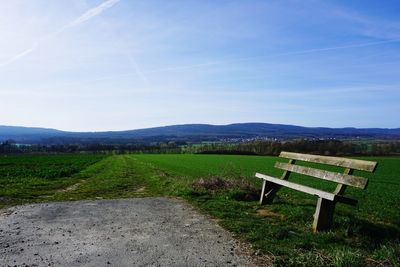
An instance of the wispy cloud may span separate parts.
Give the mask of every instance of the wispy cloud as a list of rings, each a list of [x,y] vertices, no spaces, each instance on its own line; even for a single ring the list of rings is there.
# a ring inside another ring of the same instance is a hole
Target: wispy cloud
[[[38,43],[36,43],[29,48],[21,52],[4,62],[0,63],[0,67],[3,67],[8,65],[16,61],[30,53],[34,51],[37,47]]]
[[[0,63],[0,67],[6,66],[22,58],[36,50],[39,45],[44,42],[52,38],[70,28],[76,27],[77,26],[99,15],[106,10],[112,7],[121,0],[108,0],[95,7],[88,10],[83,14],[71,22],[67,24],[59,29],[43,37],[39,38],[39,41],[35,42],[32,46],[28,48],[7,60],[7,61]]]
[[[68,28],[76,26],[100,14],[104,11],[112,7],[120,1],[121,0],[108,0],[97,6],[87,11],[82,15],[67,25],[65,28]]]
[[[373,17],[358,13],[357,11],[340,7],[335,7],[331,9],[333,14],[333,15],[341,19],[349,22],[352,27],[359,35],[371,38],[380,39],[395,39],[400,38],[400,21],[396,20],[391,20]]]
[[[128,77],[135,76],[139,75],[146,83],[149,83],[149,78],[148,80],[147,75],[152,74],[170,72],[183,71],[200,68],[208,68],[213,66],[224,65],[241,62],[248,61],[268,59],[278,57],[284,56],[309,54],[323,52],[327,52],[331,51],[365,47],[383,45],[383,44],[398,43],[400,42],[400,38],[396,39],[386,40],[380,41],[370,42],[351,44],[339,46],[323,47],[304,50],[292,51],[286,52],[267,55],[263,55],[248,57],[240,57],[214,61],[195,64],[190,65],[174,66],[144,71],[139,68],[134,58],[127,53],[127,56],[130,60],[136,71],[136,72],[125,73],[115,74],[117,75],[104,76],[94,79],[84,81],[80,81],[77,83],[86,83],[97,82],[106,80],[110,80],[121,77]],[[399,62],[392,62],[389,64],[394,64]],[[73,81],[72,84],[76,84]]]

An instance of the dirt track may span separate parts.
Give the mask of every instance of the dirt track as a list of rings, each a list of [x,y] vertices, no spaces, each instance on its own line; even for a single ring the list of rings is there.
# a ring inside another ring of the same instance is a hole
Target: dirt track
[[[236,241],[232,237],[230,233],[224,230],[208,218],[200,214],[183,201],[164,198],[137,198],[135,199],[84,201],[38,204],[21,206],[6,210],[0,216],[0,266],[131,266],[253,266],[246,257],[241,254]]]

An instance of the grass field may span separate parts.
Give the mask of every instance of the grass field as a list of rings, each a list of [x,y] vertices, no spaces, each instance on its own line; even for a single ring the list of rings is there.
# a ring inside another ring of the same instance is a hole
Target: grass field
[[[96,155],[44,155],[30,156],[26,155],[16,156],[0,156],[0,208],[6,206],[31,202],[39,201],[47,196],[47,194],[52,193],[77,183],[77,176],[74,175],[96,162],[104,158],[106,156]]]
[[[239,237],[252,243],[255,249],[272,257],[277,265],[288,266],[398,266],[400,255],[400,158],[367,158],[380,162],[377,171],[373,174],[357,172],[356,175],[367,176],[370,180],[367,190],[349,189],[346,194],[359,200],[359,205],[354,207],[338,204],[335,213],[334,229],[329,232],[313,234],[311,228],[316,201],[315,197],[288,189],[282,189],[273,205],[260,206],[254,196],[254,190],[260,188],[262,182],[253,177],[256,171],[278,176],[281,172],[272,168],[277,157],[214,155],[114,155],[110,156],[78,155],[62,156],[12,156],[0,158],[0,207],[24,203],[48,201],[153,196],[174,196],[183,197],[203,211],[218,219],[220,224],[234,233]],[[200,187],[211,177],[220,177],[230,182],[229,187],[215,188]],[[292,178],[325,189],[333,189],[334,185],[327,182],[295,176]]]

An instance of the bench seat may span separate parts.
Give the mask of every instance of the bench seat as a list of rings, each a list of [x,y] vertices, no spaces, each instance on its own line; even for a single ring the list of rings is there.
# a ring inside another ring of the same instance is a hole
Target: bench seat
[[[347,197],[340,195],[336,195],[336,194],[317,189],[307,186],[299,184],[278,178],[259,173],[256,173],[255,176],[264,180],[296,190],[302,192],[317,196],[324,199],[332,201],[345,203],[353,206],[357,205],[358,200]]]
[[[328,200],[333,201],[335,200],[335,194],[327,192],[317,189],[303,185],[291,182],[281,179],[258,173],[256,173],[256,177],[284,186],[292,189],[320,197]]]

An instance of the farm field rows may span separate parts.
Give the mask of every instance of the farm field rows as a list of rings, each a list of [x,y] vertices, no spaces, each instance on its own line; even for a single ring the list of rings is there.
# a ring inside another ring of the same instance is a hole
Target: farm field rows
[[[39,201],[49,193],[57,191],[77,183],[77,177],[74,175],[96,162],[104,158],[104,155],[80,154],[74,155],[36,155],[0,156],[0,208],[4,206],[19,204],[30,202]]]
[[[400,194],[400,158],[392,157],[367,158],[379,162],[378,169],[374,174],[355,172],[370,179],[369,186],[366,190],[350,189],[347,194],[359,200],[359,205],[355,208],[339,204],[335,212],[334,229],[329,232],[314,234],[310,230],[316,201],[315,197],[287,189],[280,190],[276,201],[272,205],[260,206],[257,200],[261,182],[253,176],[256,171],[279,176],[281,171],[272,168],[277,157],[218,155],[166,155],[134,154],[132,155],[57,155],[35,156],[9,156],[0,158],[0,207],[36,202],[87,199],[163,196],[181,197],[218,220],[220,224],[242,239],[252,243],[255,249],[272,257],[277,265],[291,266],[358,266],[371,265],[395,266],[399,264],[400,250]],[[305,183],[325,189],[333,189],[333,185],[327,182],[293,176],[294,180],[303,179]]]

